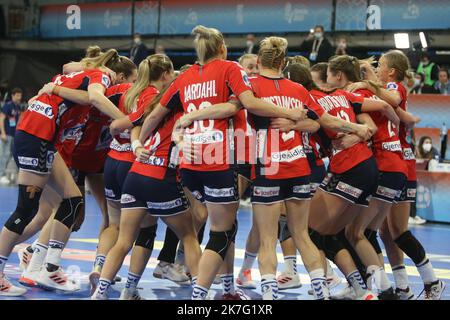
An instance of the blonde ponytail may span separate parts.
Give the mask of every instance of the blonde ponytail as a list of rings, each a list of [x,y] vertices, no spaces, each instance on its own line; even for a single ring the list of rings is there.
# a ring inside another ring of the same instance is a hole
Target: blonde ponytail
[[[90,46],[86,49],[86,53],[85,58],[94,58],[100,56],[102,54],[101,49],[99,46]]]
[[[267,37],[261,41],[258,56],[260,58],[261,64],[264,67],[272,69],[279,69],[283,64],[285,59],[288,43],[288,42],[285,38],[277,37]]]
[[[199,62],[203,64],[212,58],[216,57],[220,52],[221,47],[224,43],[224,38],[221,32],[214,28],[208,28],[201,25],[197,25],[192,31],[192,35],[195,35],[194,43],[198,58]]]
[[[82,59],[81,62],[84,68],[96,68],[104,66],[106,66],[112,62],[119,60],[119,56],[118,52],[114,49],[110,49],[104,53],[99,55],[95,57],[90,57]]]

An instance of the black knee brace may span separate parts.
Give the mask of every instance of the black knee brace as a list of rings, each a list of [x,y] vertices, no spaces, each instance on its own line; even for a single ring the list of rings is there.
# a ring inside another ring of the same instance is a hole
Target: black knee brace
[[[81,212],[84,202],[82,197],[73,197],[71,198],[67,198],[62,201],[55,215],[55,219],[63,224],[70,229],[73,227],[76,220],[78,216]]]
[[[232,242],[236,234],[236,226],[234,223],[231,230],[219,232],[214,231],[210,231],[210,237],[208,242],[206,246],[206,249],[213,251],[220,255],[224,261],[228,249]]]
[[[377,254],[381,254],[382,252],[382,251],[377,238],[377,231],[370,229],[365,229],[364,235],[365,235],[367,239],[375,250]]]
[[[141,246],[141,247],[149,249],[151,251],[153,250],[154,242],[154,240],[156,236],[157,224],[154,225],[149,227],[143,228],[141,228],[137,238],[135,242],[135,246]]]
[[[319,250],[324,250],[324,236],[321,235],[316,231],[310,228],[309,229],[309,235],[312,241],[316,246]]]
[[[39,201],[42,194],[42,189],[38,187],[33,186],[19,185],[18,198],[17,205],[15,210],[6,222],[4,226],[9,230],[20,235],[22,234],[25,228],[32,220],[37,213],[39,208]]]
[[[346,248],[345,247],[340,238],[342,236],[338,234],[335,235],[331,235],[323,236],[323,249],[327,258],[332,261],[334,261],[336,254],[342,250]]]
[[[287,225],[287,220],[286,216],[281,215],[279,219],[278,226],[279,226],[278,233],[278,238],[280,243],[285,241],[292,237],[291,236],[289,229]]]
[[[417,265],[424,261],[426,254],[425,250],[421,244],[412,234],[409,230],[398,237],[395,242],[398,246],[407,256],[411,258],[416,265]]]

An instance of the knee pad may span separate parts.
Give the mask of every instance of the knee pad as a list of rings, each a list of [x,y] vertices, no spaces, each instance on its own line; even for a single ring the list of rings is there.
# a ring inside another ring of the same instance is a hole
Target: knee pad
[[[76,220],[80,214],[83,206],[84,202],[82,197],[73,197],[71,198],[67,198],[62,201],[55,215],[55,219],[63,224],[70,229],[74,226]]]
[[[289,229],[287,225],[287,220],[286,216],[281,215],[279,219],[278,226],[279,226],[278,233],[278,238],[280,243],[285,241],[292,237],[291,236]]]
[[[154,240],[156,236],[157,224],[154,225],[149,227],[143,228],[141,228],[137,238],[135,242],[135,246],[140,246],[144,248],[146,248],[150,250],[153,250],[154,242]]]
[[[312,241],[316,246],[319,250],[324,250],[324,237],[321,235],[316,231],[310,228],[309,229],[309,235]]]
[[[421,263],[426,259],[426,254],[425,250],[421,244],[412,234],[409,230],[400,235],[397,239],[394,240],[398,246],[407,256],[411,258],[416,265]]]
[[[342,236],[338,234],[335,235],[331,235],[325,236],[323,238],[324,247],[324,251],[326,256],[329,260],[334,261],[336,254],[340,251],[346,248],[345,247],[340,238]]]
[[[365,229],[364,235],[365,235],[367,239],[371,244],[375,250],[377,254],[381,254],[382,252],[382,251],[377,238],[377,231],[369,229]]]
[[[232,242],[232,240],[236,234],[236,226],[237,225],[233,224],[233,228],[231,230],[218,232],[214,231],[210,231],[210,237],[208,242],[206,246],[206,249],[213,251],[220,255],[224,261],[228,249]]]
[[[42,189],[38,187],[34,186],[19,185],[18,198],[17,206],[15,210],[6,222],[4,226],[9,230],[20,235],[21,235],[28,224],[30,223],[37,213],[39,208],[39,201],[41,197],[42,193]]]

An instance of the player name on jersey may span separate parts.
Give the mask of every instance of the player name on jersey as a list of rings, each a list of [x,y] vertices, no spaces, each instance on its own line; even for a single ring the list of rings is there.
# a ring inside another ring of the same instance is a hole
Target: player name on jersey
[[[344,107],[349,109],[350,105],[347,98],[344,96],[325,96],[323,97],[318,99],[317,102],[328,112],[336,108]]]
[[[188,102],[193,100],[202,99],[213,97],[217,97],[218,95],[216,89],[216,82],[215,80],[211,80],[206,82],[191,84],[185,87],[184,96],[184,102]]]
[[[287,96],[271,96],[269,97],[262,97],[262,99],[266,101],[274,104],[280,107],[288,109],[295,109],[302,108],[303,106],[303,102],[295,98]]]

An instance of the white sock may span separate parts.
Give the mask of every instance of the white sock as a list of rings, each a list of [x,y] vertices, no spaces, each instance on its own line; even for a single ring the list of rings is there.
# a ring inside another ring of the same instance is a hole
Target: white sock
[[[205,300],[206,298],[208,293],[208,289],[205,288],[197,284],[196,284],[193,289],[191,300]]]
[[[326,275],[327,278],[331,278],[335,276],[335,274],[334,270],[331,265],[330,261],[327,259],[325,259],[326,261],[327,266]]]
[[[261,276],[261,288],[262,296],[263,300],[277,300],[278,298],[278,284],[276,278],[274,274],[266,274]]]
[[[409,285],[407,272],[404,264],[401,265],[393,266],[392,265],[393,274],[396,287],[396,288],[403,289],[403,290],[407,289]]]
[[[45,245],[37,242],[34,246],[33,250],[34,249],[32,257],[27,268],[28,271],[36,271],[40,270],[42,266],[47,255],[48,247]]]
[[[357,297],[359,297],[365,294],[368,288],[367,287],[361,275],[358,270],[354,270],[349,274],[346,277],[349,283],[355,291]]]
[[[392,286],[389,280],[385,271],[382,267],[376,265],[372,265],[367,268],[367,273],[371,275],[369,279],[371,278],[373,279],[378,290],[382,291],[386,291],[388,289],[392,287]]]
[[[253,253],[246,251],[245,250],[245,254],[243,264],[241,270],[241,272],[245,270],[250,269],[252,268],[257,256],[257,253]]]
[[[111,285],[111,280],[106,279],[104,278],[100,278],[99,281],[98,287],[96,292],[97,294],[97,295],[105,296],[108,289]]]
[[[234,275],[232,274],[221,274],[220,277],[222,281],[223,290],[223,294],[235,294],[234,281]]]
[[[438,280],[435,274],[432,266],[431,263],[428,258],[425,258],[423,262],[422,262],[416,266],[421,277],[423,282],[426,284],[429,284],[437,281]]]
[[[4,274],[4,269],[6,265],[6,263],[8,259],[8,257],[2,256],[0,254],[0,275]]]
[[[49,245],[46,260],[45,258],[45,263],[53,264],[54,265],[59,266],[63,249],[65,244],[63,242],[51,239],[49,242]]]
[[[313,270],[309,273],[311,280],[311,284],[312,286],[315,299],[328,299],[329,295],[324,269],[320,268],[318,269]]]
[[[289,274],[292,275],[296,275],[297,273],[297,259],[296,255],[292,256],[285,256],[284,259],[284,272]]]
[[[95,260],[94,265],[94,269],[97,268],[101,271],[106,259],[106,257],[105,255],[97,254]]]
[[[142,276],[131,272],[128,273],[127,281],[125,287],[126,288],[130,290],[135,290]]]

